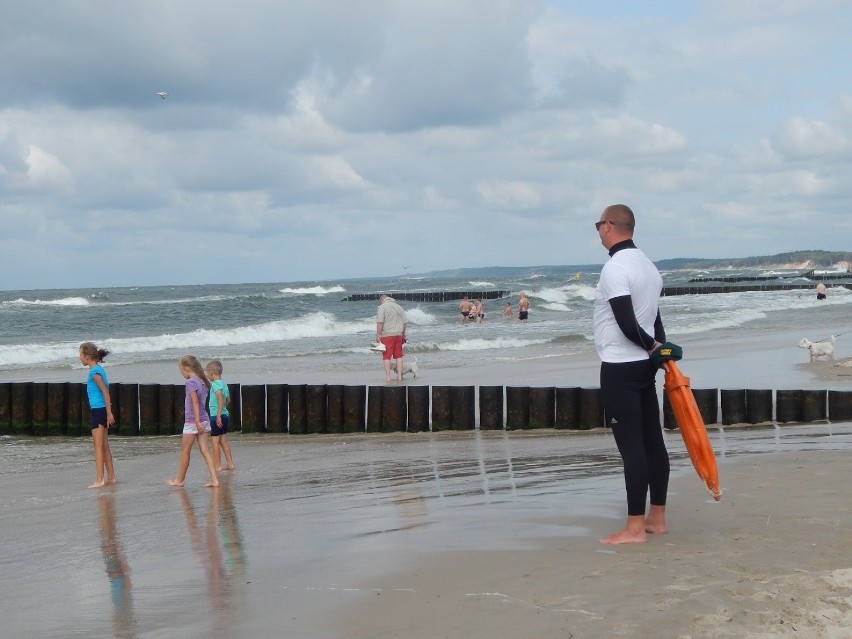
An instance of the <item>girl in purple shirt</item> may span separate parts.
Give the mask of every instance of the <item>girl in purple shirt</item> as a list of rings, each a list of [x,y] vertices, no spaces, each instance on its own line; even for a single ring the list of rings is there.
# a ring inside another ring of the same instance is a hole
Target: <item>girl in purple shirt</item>
[[[181,358],[179,365],[181,373],[185,379],[185,413],[182,440],[182,445],[177,477],[166,482],[171,486],[184,486],[185,478],[189,465],[192,446],[197,440],[199,449],[207,464],[210,475],[210,480],[204,487],[215,487],[219,485],[212,455],[209,450],[208,439],[211,429],[209,416],[206,409],[210,383],[196,357],[190,355],[186,355]]]

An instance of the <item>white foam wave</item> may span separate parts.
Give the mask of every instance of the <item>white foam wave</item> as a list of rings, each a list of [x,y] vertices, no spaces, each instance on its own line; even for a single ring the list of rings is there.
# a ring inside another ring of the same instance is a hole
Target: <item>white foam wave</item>
[[[43,300],[39,299],[33,300],[28,300],[21,298],[14,300],[3,302],[1,306],[62,306],[66,307],[77,306],[90,306],[89,300],[84,297],[67,297],[54,300]]]
[[[538,344],[544,344],[550,341],[547,339],[538,339],[498,338],[494,339],[476,338],[474,339],[463,339],[453,342],[438,343],[431,346],[436,350],[443,351],[474,351],[499,349],[522,348]]]
[[[529,296],[533,298],[537,298],[553,304],[565,305],[571,300],[581,299],[590,301],[594,301],[595,287],[585,284],[569,284],[561,287],[547,288],[530,292]],[[564,309],[555,309],[558,310],[566,310]]]
[[[310,287],[288,288],[279,289],[282,294],[298,295],[309,295],[322,296],[331,293],[340,293],[346,290],[343,286],[337,285],[329,287],[316,286]]]
[[[114,353],[123,355],[132,354],[157,353],[170,350],[183,350],[244,345],[322,337],[330,337],[370,332],[375,328],[375,320],[339,321],[330,313],[316,312],[292,319],[272,321],[256,325],[217,330],[200,329],[185,333],[129,338],[118,338],[99,340],[98,344]],[[76,360],[79,343],[31,344],[7,346],[0,346],[0,366],[20,366],[72,361]]]
[[[410,323],[415,325],[422,326],[433,325],[437,323],[437,318],[432,314],[419,307],[413,308],[405,311],[407,317]]]
[[[495,287],[495,284],[489,282],[483,281],[469,281],[469,285],[472,287],[483,288],[491,287],[491,288]]]
[[[570,308],[566,304],[556,303],[547,303],[542,305],[543,308],[550,310],[565,312],[569,312]]]

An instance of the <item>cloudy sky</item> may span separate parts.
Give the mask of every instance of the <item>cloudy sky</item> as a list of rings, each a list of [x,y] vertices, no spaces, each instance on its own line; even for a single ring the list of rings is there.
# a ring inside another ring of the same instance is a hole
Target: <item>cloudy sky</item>
[[[598,0],[243,0],[239,3],[216,0],[0,0],[0,289],[313,280],[390,275],[469,266],[603,263],[606,256],[592,225],[605,205],[621,201],[632,206],[638,217],[637,242],[652,258],[759,256],[797,249],[852,250],[852,0]]]

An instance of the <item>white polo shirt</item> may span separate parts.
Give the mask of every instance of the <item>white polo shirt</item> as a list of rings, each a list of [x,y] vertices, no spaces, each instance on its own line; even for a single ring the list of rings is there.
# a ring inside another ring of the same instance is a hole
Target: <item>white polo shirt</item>
[[[635,316],[641,328],[650,335],[654,335],[654,324],[659,310],[659,300],[662,290],[662,278],[658,270],[639,248],[625,248],[617,251],[603,267],[595,294],[594,321],[594,337],[596,349],[601,361],[614,363],[638,361],[649,358],[647,351],[629,340],[619,328],[609,303],[610,299],[627,295],[631,296]]]

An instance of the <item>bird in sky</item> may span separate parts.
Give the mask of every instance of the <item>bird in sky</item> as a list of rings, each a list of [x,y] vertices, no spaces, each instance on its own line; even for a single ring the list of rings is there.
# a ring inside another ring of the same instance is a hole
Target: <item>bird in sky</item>
[[[157,92],[156,95],[157,95],[163,99],[164,99],[169,95],[167,92],[163,91],[161,92]]]

